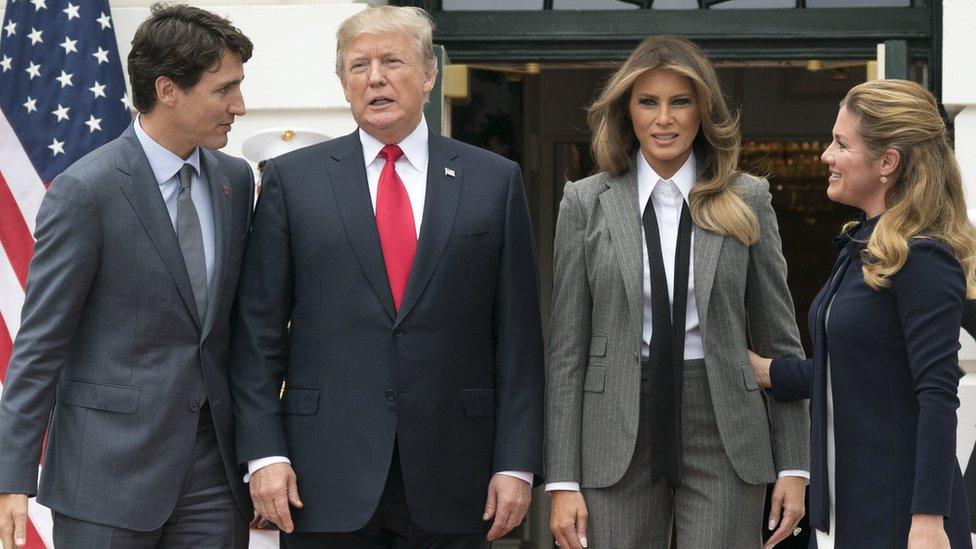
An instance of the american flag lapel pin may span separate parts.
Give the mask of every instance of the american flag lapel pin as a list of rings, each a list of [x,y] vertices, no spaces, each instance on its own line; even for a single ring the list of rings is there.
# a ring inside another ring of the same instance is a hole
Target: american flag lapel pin
[[[455,177],[455,171],[450,168],[446,167],[445,166],[444,171],[445,176],[451,177]]]
[[[223,185],[222,189],[224,194],[228,196],[229,196],[230,192],[230,187],[227,185]]]

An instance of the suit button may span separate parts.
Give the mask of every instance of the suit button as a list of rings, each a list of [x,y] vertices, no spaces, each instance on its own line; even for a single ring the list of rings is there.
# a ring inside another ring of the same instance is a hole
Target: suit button
[[[200,404],[196,401],[192,401],[189,403],[189,407],[190,411],[195,413],[199,411],[200,409]]]
[[[402,334],[402,332],[399,328],[395,328],[393,331],[393,336],[396,338],[400,338]]]
[[[386,398],[391,401],[395,401],[396,399],[396,392],[393,390],[387,390],[386,393]]]

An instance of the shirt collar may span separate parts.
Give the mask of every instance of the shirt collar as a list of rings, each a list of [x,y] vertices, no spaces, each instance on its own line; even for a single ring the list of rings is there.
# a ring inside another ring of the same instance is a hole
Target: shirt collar
[[[200,175],[200,150],[197,146],[191,154],[188,159],[184,160],[155,141],[141,128],[141,115],[139,115],[134,124],[135,133],[146,155],[158,185],[162,185],[172,179],[180,170],[184,164],[190,164],[195,170]]]
[[[428,127],[424,116],[422,116],[420,123],[411,133],[398,144],[407,160],[417,171],[424,172],[427,166],[429,152],[428,147]],[[365,165],[370,165],[377,157],[385,144],[370,135],[359,127],[359,135],[362,145]]]
[[[686,202],[690,202],[690,192],[696,181],[697,170],[696,159],[694,153],[689,154],[688,158],[675,174],[671,178],[667,179],[660,176],[649,164],[639,148],[636,152],[637,159],[636,160],[638,180],[649,181],[652,193],[659,181],[665,181],[670,180],[677,188]]]

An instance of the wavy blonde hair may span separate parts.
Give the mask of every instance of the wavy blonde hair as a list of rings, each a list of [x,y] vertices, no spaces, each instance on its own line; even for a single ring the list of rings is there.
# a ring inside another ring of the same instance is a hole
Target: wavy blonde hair
[[[732,182],[737,175],[740,138],[738,117],[728,108],[714,68],[700,48],[687,39],[671,35],[662,35],[649,38],[640,43],[622,65],[609,79],[588,112],[588,122],[593,134],[591,151],[598,169],[619,175],[633,169],[634,153],[639,146],[629,114],[629,103],[633,84],[644,73],[651,70],[666,70],[685,77],[693,84],[702,124],[692,145],[699,170],[697,181],[689,194],[690,212],[695,225],[722,235],[730,235],[748,246],[758,240],[759,231],[757,216],[732,186]]]
[[[968,298],[976,297],[976,232],[968,219],[960,172],[947,138],[947,128],[939,113],[934,95],[917,83],[903,80],[878,80],[860,84],[850,90],[841,105],[858,119],[858,133],[872,158],[876,159],[886,150],[893,149],[900,154],[900,163],[885,196],[886,209],[866,245],[863,272],[865,282],[874,289],[888,287],[891,278],[902,268],[908,258],[910,238],[930,238],[942,241],[951,249],[964,270]]]

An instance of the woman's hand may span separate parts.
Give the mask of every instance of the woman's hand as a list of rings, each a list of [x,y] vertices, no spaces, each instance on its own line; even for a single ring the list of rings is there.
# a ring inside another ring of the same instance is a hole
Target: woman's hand
[[[586,538],[588,514],[582,492],[566,490],[555,490],[550,493],[551,501],[551,508],[550,529],[554,536],[557,544],[564,549],[580,549],[585,548],[589,545]]]
[[[770,379],[770,371],[771,359],[761,357],[750,350],[747,350],[751,366],[758,386],[763,389],[769,389],[772,387]]]
[[[950,543],[944,528],[944,518],[940,515],[931,515],[915,514],[913,517],[908,539],[907,549],[950,549]]]

